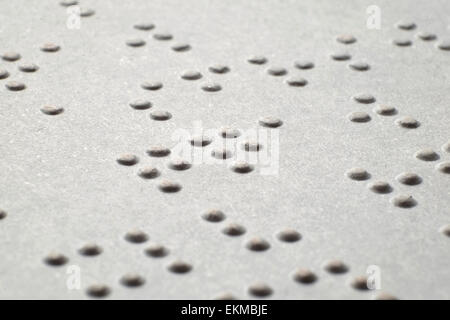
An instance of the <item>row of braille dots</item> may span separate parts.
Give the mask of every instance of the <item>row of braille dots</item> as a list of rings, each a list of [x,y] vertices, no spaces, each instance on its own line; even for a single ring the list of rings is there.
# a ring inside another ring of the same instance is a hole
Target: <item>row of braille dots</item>
[[[417,26],[414,22],[408,21],[401,21],[396,24],[396,26],[399,30],[410,31],[416,30]],[[424,41],[433,41],[437,39],[437,36],[433,33],[421,31],[416,36],[420,39]],[[393,44],[400,47],[407,47],[412,45],[412,40],[405,38],[398,38],[393,40]],[[442,50],[449,51],[450,49],[450,40],[443,40],[436,45],[436,47]]]
[[[79,12],[79,16],[82,17],[89,17],[94,15],[95,13],[94,9],[86,8],[81,7]],[[75,0],[63,0],[59,2],[61,6],[66,7],[74,6],[79,4],[79,1]]]

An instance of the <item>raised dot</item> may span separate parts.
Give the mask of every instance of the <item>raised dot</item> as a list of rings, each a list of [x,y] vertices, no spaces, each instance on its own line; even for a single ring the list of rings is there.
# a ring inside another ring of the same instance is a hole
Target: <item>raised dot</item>
[[[384,181],[377,181],[370,183],[368,186],[369,189],[376,193],[384,194],[392,192],[392,188],[389,183],[388,183]]]
[[[44,259],[45,263],[51,266],[61,266],[67,263],[68,262],[68,258],[62,254],[58,253],[51,253]]]
[[[298,87],[302,87],[307,85],[308,83],[309,82],[305,79],[301,77],[292,77],[288,79],[287,78],[286,82],[289,86]]]
[[[281,67],[271,67],[267,69],[267,73],[273,76],[282,76],[287,74],[287,70],[285,68]]]
[[[195,135],[191,137],[189,141],[192,146],[203,147],[209,145],[212,141],[212,139],[208,136],[203,135],[199,134],[201,135]]]
[[[282,231],[277,234],[277,238],[282,241],[287,242],[296,242],[300,240],[301,240],[301,234],[297,231],[293,229],[287,229]]]
[[[1,69],[0,70],[0,80],[8,78],[10,74],[9,73],[7,70]]]
[[[340,52],[340,51],[331,54],[331,58],[336,61],[344,61],[349,60],[351,59],[351,55],[349,53],[345,52]]]
[[[442,41],[436,46],[440,49],[445,51],[449,51],[450,49],[450,40],[446,40]]]
[[[167,180],[164,180],[159,183],[158,188],[163,192],[170,193],[174,193],[180,191],[182,187],[181,186],[179,183]]]
[[[213,65],[208,68],[210,72],[219,74],[223,74],[229,72],[230,70],[230,68],[228,66],[219,64],[215,64],[217,65]]]
[[[132,243],[138,244],[146,242],[149,238],[147,234],[144,232],[140,230],[130,230],[132,231],[127,232],[125,236],[125,240]]]
[[[241,132],[237,129],[232,128],[228,127],[222,127],[220,130],[219,134],[224,138],[236,138],[240,136],[241,134]]]
[[[3,210],[0,209],[0,220],[5,219],[7,215],[7,213]]]
[[[450,161],[445,161],[447,162],[442,162],[437,165],[436,168],[438,170],[443,173],[450,174]]]
[[[371,119],[370,115],[368,113],[364,112],[352,112],[347,116],[350,121],[358,123],[362,123],[369,122]]]
[[[376,100],[376,98],[371,94],[366,93],[362,93],[354,96],[353,97],[354,100],[360,103],[366,104],[370,104],[375,102]]]
[[[330,273],[335,274],[342,274],[348,272],[349,269],[348,266],[341,261],[339,260],[333,260],[326,262],[324,266],[324,269]]]
[[[102,298],[107,296],[111,293],[111,289],[108,286],[100,284],[95,284],[97,285],[92,285],[87,288],[86,293],[90,296],[96,298]]]
[[[251,152],[255,152],[260,151],[263,147],[261,144],[256,141],[246,141],[242,146],[245,151]]]
[[[396,25],[397,28],[404,30],[412,30],[416,28],[416,24],[414,22],[406,20],[401,20],[403,21],[399,21]]]
[[[349,66],[352,69],[358,71],[366,71],[370,69],[370,65],[368,63],[364,62],[352,62],[354,63],[350,63]]]
[[[229,150],[221,148],[216,148],[211,151],[211,155],[215,158],[220,159],[227,159],[232,157],[233,155],[233,153]]]
[[[446,143],[441,147],[442,151],[450,153],[450,141]]]
[[[239,236],[243,235],[246,231],[246,229],[242,226],[238,224],[234,223],[229,223],[224,229],[223,227],[222,233],[223,233],[229,236]]]
[[[231,163],[230,169],[235,172],[238,173],[248,173],[254,170],[254,166],[245,161],[237,161],[232,164]]]
[[[29,73],[33,72],[36,72],[39,68],[36,64],[32,63],[28,63],[30,64],[22,64],[19,66],[19,70],[23,72],[27,72]]]
[[[153,36],[154,39],[159,40],[165,41],[170,40],[173,38],[172,34],[171,34],[167,32],[158,32],[160,33],[155,33]]]
[[[191,49],[191,46],[187,43],[177,43],[171,46],[172,50],[178,52],[183,52],[187,51]]]
[[[138,157],[132,154],[121,154],[116,160],[119,164],[127,166],[131,166],[137,164],[139,160]]]
[[[91,257],[100,255],[102,252],[103,251],[101,247],[96,244],[92,243],[89,243],[85,245],[78,250],[79,253],[84,256]]]
[[[21,56],[19,53],[13,52],[7,52],[2,55],[2,59],[6,61],[13,62],[18,60],[22,57]]]
[[[405,47],[410,46],[412,45],[412,41],[408,39],[403,39],[399,38],[401,39],[395,39],[393,40],[393,44],[400,47]]]
[[[439,159],[440,158],[439,156],[434,150],[430,149],[423,149],[416,152],[415,155],[416,158],[425,161],[435,161]]]
[[[175,158],[171,159],[168,165],[169,168],[180,171],[189,169],[192,166],[191,163],[186,160],[179,158]]]
[[[249,58],[248,57],[247,61],[252,64],[254,64],[261,65],[266,63],[268,59],[263,56],[253,56]]]
[[[343,44],[352,44],[356,42],[357,41],[355,37],[352,35],[348,34],[344,34],[336,37],[336,41]]]
[[[445,236],[450,237],[450,224],[446,225],[445,225],[440,228],[439,231],[440,232],[445,235]]]
[[[155,28],[155,25],[152,23],[148,22],[144,22],[142,23],[138,23],[133,26],[134,28],[138,30],[147,31],[151,30]]]
[[[399,299],[395,296],[388,293],[386,293],[382,292],[374,296],[373,300],[397,300]]]
[[[169,254],[169,250],[165,247],[159,244],[152,244],[146,249],[145,250],[145,254],[151,257],[157,258],[161,258],[166,256]]]
[[[411,208],[417,205],[417,203],[415,199],[410,195],[399,195],[391,199],[391,202],[396,206],[402,208]]]
[[[143,39],[139,38],[134,38],[126,41],[126,44],[131,47],[140,47],[145,45],[146,43]]]
[[[418,128],[420,125],[419,121],[411,117],[407,116],[396,120],[395,123],[401,127],[409,129]]]
[[[313,272],[308,269],[302,268],[300,268],[296,270],[293,276],[293,279],[297,282],[305,284],[311,284],[317,281],[317,277]]]
[[[155,110],[150,113],[150,118],[157,121],[164,121],[168,120],[173,116],[167,111],[159,110]]]
[[[156,168],[152,166],[149,166],[139,169],[138,174],[141,178],[146,179],[153,179],[159,176],[160,175],[160,171]]]
[[[246,248],[250,250],[259,252],[268,250],[270,247],[270,246],[269,242],[264,239],[260,237],[256,237],[251,239],[246,243]]]
[[[370,175],[365,169],[356,167],[347,171],[346,174],[350,179],[359,181],[368,180],[370,177]]]
[[[256,283],[255,283],[249,286],[248,291],[251,295],[258,297],[266,297],[272,294],[273,292],[273,290],[267,284],[260,282]]]
[[[44,106],[40,109],[42,113],[49,115],[56,115],[61,114],[64,110],[64,108],[50,105],[45,105],[47,106]]]
[[[220,85],[216,83],[206,83],[201,86],[201,88],[202,90],[208,92],[216,92],[221,90],[222,89],[221,85]]]
[[[12,91],[20,91],[25,89],[26,87],[26,85],[24,83],[16,81],[10,81],[5,84],[6,88]]]
[[[223,293],[213,299],[217,300],[236,300],[236,297],[230,293]]]
[[[77,5],[78,3],[78,1],[76,0],[63,0],[59,2],[61,6],[65,6],[66,7],[74,5]]]
[[[152,146],[147,150],[147,154],[152,157],[163,157],[167,156],[171,153],[170,149],[160,145],[154,145],[156,146]]]
[[[182,79],[187,80],[197,80],[203,77],[201,73],[197,71],[193,71],[189,70],[190,71],[184,71],[181,76]]]
[[[216,209],[211,209],[204,213],[202,216],[203,219],[210,222],[219,222],[223,221],[226,217],[224,213],[220,210]]]
[[[80,17],[89,17],[94,15],[95,13],[96,12],[92,9],[88,8],[81,8],[79,13]]]
[[[60,46],[56,44],[52,43],[46,43],[42,45],[40,49],[44,52],[56,52],[60,50]]]
[[[148,109],[152,107],[152,103],[150,101],[142,99],[138,99],[131,102],[128,104],[134,109],[139,110],[143,110]]]
[[[265,127],[274,128],[280,127],[283,123],[282,120],[279,119],[274,117],[263,117],[258,120],[258,121],[260,125]]]
[[[369,288],[367,284],[367,280],[368,280],[367,276],[356,276],[350,283],[350,284],[354,289],[361,290],[369,290]]]
[[[308,60],[299,60],[294,62],[294,66],[299,69],[304,70],[312,69],[315,66],[313,62]]]
[[[123,285],[127,287],[137,287],[141,286],[145,284],[145,280],[141,275],[132,273],[130,273],[121,277],[120,282]]]
[[[168,270],[174,273],[182,274],[191,271],[192,267],[191,265],[185,262],[179,260],[173,262],[168,266]]]
[[[395,107],[384,105],[378,105],[374,110],[377,114],[385,116],[389,116],[397,114],[397,111]]]
[[[417,37],[425,41],[432,41],[438,38],[437,37],[435,34],[427,32],[422,32],[424,31],[417,33]]]
[[[156,81],[152,82],[146,82],[148,81],[141,83],[141,87],[144,89],[153,91],[161,89],[163,86],[164,85],[160,82]]]

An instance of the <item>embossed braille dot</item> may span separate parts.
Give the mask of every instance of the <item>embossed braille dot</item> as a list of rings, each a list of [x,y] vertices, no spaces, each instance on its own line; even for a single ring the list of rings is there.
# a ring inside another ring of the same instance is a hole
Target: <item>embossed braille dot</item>
[[[227,127],[222,127],[220,130],[219,134],[224,138],[236,138],[240,136],[241,134],[241,133],[238,129]]]
[[[317,281],[317,277],[313,272],[308,269],[302,268],[298,268],[300,269],[296,270],[293,276],[293,279],[297,282],[305,284],[311,284]]]
[[[271,67],[267,69],[267,73],[273,76],[282,76],[287,74],[287,70],[285,68],[281,67]]]
[[[193,71],[189,70],[190,71],[184,71],[181,76],[182,79],[189,80],[197,80],[203,77],[201,73],[197,71]]]
[[[77,5],[78,3],[78,1],[76,0],[62,0],[61,2],[60,0],[60,5],[62,6],[69,7],[67,6]]]
[[[331,58],[336,61],[344,61],[349,60],[351,59],[351,55],[349,53],[345,52],[340,52],[340,51],[331,54]]]
[[[232,157],[233,155],[233,153],[229,150],[225,149],[218,148],[211,150],[211,154],[214,158],[221,159],[227,159]]]
[[[414,22],[405,20],[401,20],[403,21],[399,21],[396,25],[397,28],[404,30],[414,30],[416,28],[416,24]]]
[[[358,123],[362,123],[369,122],[371,119],[370,115],[368,113],[364,112],[352,112],[347,116],[350,121]]]
[[[393,40],[393,44],[397,45],[395,46],[404,47],[410,46],[412,45],[412,41],[408,39],[403,39],[399,38],[401,39],[395,39]]]
[[[56,52],[60,50],[60,46],[56,44],[52,43],[46,43],[42,45],[40,49],[44,52]]]
[[[435,34],[427,32],[419,32],[417,35],[417,37],[425,41],[431,41],[437,39],[437,36]]]
[[[268,59],[263,56],[253,56],[249,58],[248,57],[247,61],[252,64],[254,64],[261,65],[266,63]]]
[[[409,129],[418,128],[420,125],[419,121],[411,117],[407,116],[396,120],[395,123],[401,127]]]
[[[245,151],[254,152],[260,151],[263,147],[261,144],[256,141],[246,141],[242,146]]]
[[[415,155],[416,158],[425,161],[435,161],[439,159],[440,157],[434,150],[430,149],[423,149],[416,152]]]
[[[203,214],[202,217],[205,220],[211,222],[219,222],[223,221],[226,217],[224,213],[220,210],[215,209],[211,209]]]
[[[41,108],[41,112],[48,115],[56,115],[61,114],[64,110],[64,108],[50,105],[46,105]]]
[[[96,298],[103,298],[107,296],[111,293],[111,289],[107,286],[102,284],[95,284],[97,285],[92,285],[87,288],[86,293],[90,296]]]
[[[169,168],[180,171],[189,169],[192,166],[190,162],[186,160],[179,158],[173,158],[175,159],[171,159],[168,165]]]
[[[402,208],[411,208],[417,205],[417,201],[410,195],[399,195],[391,199],[391,202],[396,206]]]
[[[397,114],[397,111],[395,107],[384,105],[378,105],[374,110],[377,114],[385,116],[389,116]]]
[[[126,44],[131,47],[140,47],[145,45],[146,44],[145,40],[144,40],[140,38],[134,38],[126,41]]]
[[[421,183],[422,181],[421,177],[415,173],[405,172],[406,173],[402,173],[396,177],[397,181],[398,181],[403,184],[408,185],[417,185]]]
[[[20,71],[25,72],[31,73],[32,72],[36,72],[39,68],[36,64],[32,63],[28,63],[30,64],[23,64],[18,67]]]
[[[148,179],[153,179],[159,176],[160,175],[160,171],[156,168],[152,166],[149,166],[139,169],[138,174],[141,178]]]
[[[287,78],[286,83],[289,85],[295,87],[302,87],[307,85],[308,83],[309,82],[305,79],[301,77],[293,77],[288,79]]]
[[[168,156],[171,152],[169,148],[159,145],[155,145],[157,146],[152,146],[147,150],[147,154],[152,157],[163,157]]]
[[[376,193],[384,194],[392,192],[392,188],[389,183],[388,183],[384,181],[377,181],[370,183],[368,186],[369,189]]]
[[[216,83],[206,83],[201,86],[201,87],[203,91],[210,92],[216,92],[221,90],[222,89],[221,85],[220,85]]]
[[[95,13],[96,12],[92,9],[88,8],[81,8],[79,13],[80,17],[89,17],[94,15]]]
[[[346,174],[350,179],[359,181],[366,180],[370,178],[370,174],[364,169],[355,167],[347,171]]]
[[[287,242],[296,242],[300,240],[301,240],[301,234],[297,231],[293,229],[287,229],[282,231],[277,234],[277,238],[282,241]]]
[[[151,102],[147,100],[140,99],[138,100],[131,101],[129,105],[133,108],[137,110],[143,110],[148,109],[152,107],[152,103]]]
[[[171,46],[172,50],[178,52],[183,52],[187,51],[191,49],[191,46],[187,43],[177,43]]]
[[[230,70],[230,68],[228,66],[219,64],[215,64],[217,65],[213,65],[208,68],[210,72],[219,74],[223,74],[229,72]]]
[[[208,136],[203,135],[199,134],[201,135],[195,135],[191,137],[189,141],[192,146],[203,147],[209,145],[212,141],[212,139]]]
[[[273,292],[272,288],[266,284],[261,282],[257,282],[259,283],[255,283],[250,286],[249,285],[248,292],[252,295],[258,297],[265,297],[270,296]]]
[[[137,230],[132,230],[126,233],[125,238],[126,241],[133,243],[138,244],[146,242],[149,238],[147,234],[145,232],[135,229]]]
[[[437,165],[436,168],[439,171],[443,173],[450,174],[450,161],[445,161],[447,162],[442,162]]]
[[[254,166],[245,161],[237,161],[233,163],[232,163],[230,167],[231,170],[237,173],[248,173],[254,170]]]
[[[349,270],[348,266],[341,261],[339,260],[332,260],[325,263],[324,267],[327,272],[334,274],[341,274],[345,273]]]
[[[7,52],[3,54],[2,55],[2,59],[5,61],[13,62],[18,60],[22,57],[21,56],[19,53],[13,52]]]
[[[218,300],[236,300],[236,297],[233,295],[229,293],[223,293],[213,299]]]
[[[79,253],[84,256],[91,257],[99,255],[102,253],[102,248],[96,244],[92,243],[89,243],[85,245],[78,250]]]
[[[348,34],[344,34],[336,37],[336,41],[343,44],[352,44],[356,42],[356,38],[352,35]]]
[[[172,34],[165,32],[158,32],[160,33],[155,33],[153,36],[154,39],[158,40],[165,41],[173,39],[173,38]]]
[[[141,275],[132,273],[130,273],[125,275],[120,279],[120,283],[125,286],[128,287],[137,287],[141,286],[145,284],[145,279]]]
[[[370,104],[375,102],[376,100],[376,98],[371,94],[366,93],[362,93],[354,96],[353,97],[354,100],[360,103],[366,104]]]
[[[25,89],[26,87],[26,85],[24,83],[16,81],[10,81],[5,84],[6,88],[10,90],[11,91],[20,91]]]
[[[141,85],[142,88],[144,89],[153,91],[161,89],[163,86],[164,85],[160,82],[156,81],[152,82],[143,82]]]
[[[370,69],[370,65],[368,63],[364,62],[352,62],[354,63],[350,63],[349,66],[352,69],[358,71],[366,71]]]
[[[239,236],[243,235],[246,231],[246,229],[242,226],[238,224],[234,223],[231,223],[225,227],[222,231],[225,234],[229,236]]]
[[[159,110],[155,110],[150,113],[150,118],[157,121],[164,121],[168,120],[173,116],[167,111]]]
[[[61,266],[67,263],[68,262],[68,258],[62,254],[58,253],[51,253],[44,259],[45,263],[51,266]]]
[[[121,165],[130,166],[137,164],[139,160],[138,157],[132,154],[123,154],[119,156],[116,161]]]
[[[450,141],[446,143],[441,147],[442,151],[450,153]]]
[[[299,60],[295,62],[294,61],[294,66],[299,69],[304,70],[312,69],[315,66],[313,62],[308,60]]]
[[[0,70],[0,80],[8,78],[10,74],[9,73],[7,70],[1,69]]]
[[[0,220],[5,219],[7,215],[7,213],[3,210],[0,209]]]
[[[246,248],[252,251],[257,251],[257,252],[269,250],[270,246],[269,242],[264,239],[260,237],[256,237],[251,239],[246,243]]]
[[[450,224],[446,225],[445,225],[440,228],[439,231],[440,232],[445,235],[445,236],[450,237]]]
[[[397,300],[399,299],[395,296],[388,293],[383,293],[383,292],[378,294],[372,299],[377,300]]]
[[[174,273],[182,274],[191,271],[192,267],[191,265],[185,262],[179,260],[173,262],[168,266],[168,270]]]
[[[138,30],[147,31],[151,30],[155,28],[155,25],[153,23],[147,22],[143,22],[145,23],[138,23],[133,26],[134,28]]]
[[[279,119],[274,117],[263,117],[258,120],[258,121],[260,125],[265,127],[274,128],[280,127],[283,123],[282,120]]]
[[[445,51],[449,51],[450,49],[450,40],[446,40],[442,41],[436,46],[440,49]]]
[[[159,244],[152,244],[146,249],[145,250],[145,254],[151,257],[157,258],[161,258],[166,256],[169,254],[169,250],[165,247]]]
[[[159,183],[158,187],[162,192],[169,193],[174,193],[180,191],[182,187],[181,186],[179,183],[172,181],[168,180],[164,180]]]
[[[354,289],[361,290],[369,290],[368,286],[367,285],[367,277],[365,276],[357,276],[352,280],[350,284]]]

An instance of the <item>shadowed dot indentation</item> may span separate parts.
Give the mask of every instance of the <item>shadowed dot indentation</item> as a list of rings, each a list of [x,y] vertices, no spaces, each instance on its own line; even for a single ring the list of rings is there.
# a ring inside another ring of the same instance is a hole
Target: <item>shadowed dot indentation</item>
[[[154,39],[163,41],[167,41],[173,39],[173,35],[167,32],[158,32],[160,33],[155,33],[153,36]]]
[[[96,244],[92,243],[87,243],[89,244],[86,244],[78,250],[79,254],[83,255],[84,256],[91,257],[99,255],[103,252],[102,248]]]
[[[182,52],[189,51],[191,48],[190,44],[186,43],[177,43],[171,46],[171,47],[173,51],[178,52]]]
[[[95,10],[88,8],[81,8],[79,13],[80,17],[89,17],[94,15],[95,14]]]
[[[404,39],[400,38],[399,39],[395,39],[393,40],[393,44],[400,47],[405,47],[410,46],[412,45],[412,41],[408,39]]]
[[[146,167],[139,169],[138,174],[141,178],[146,179],[153,179],[159,176],[160,175],[160,171],[156,168],[152,166],[146,166]]]
[[[10,90],[11,91],[20,91],[25,89],[26,87],[26,85],[24,83],[16,81],[10,81],[5,84],[6,88]]]
[[[248,291],[251,295],[258,297],[265,297],[270,296],[273,292],[272,288],[266,284],[261,282],[257,282],[259,283],[255,283],[249,286]]]
[[[145,254],[151,257],[157,258],[161,258],[166,256],[169,254],[169,250],[165,247],[163,245],[157,244],[152,244],[146,249],[145,250]]]
[[[9,73],[8,71],[4,69],[0,69],[0,80],[3,79],[4,79],[8,78],[10,74]]]
[[[450,141],[441,146],[442,151],[450,153]]]
[[[61,266],[67,263],[68,262],[68,258],[64,255],[59,253],[51,253],[44,259],[45,263],[51,266]]]
[[[150,113],[150,118],[157,121],[164,121],[168,120],[173,116],[167,111],[159,110],[155,110]]]
[[[168,266],[168,270],[174,273],[176,273],[181,274],[186,273],[192,270],[192,265],[189,264],[183,261],[178,260],[173,262]]]
[[[237,161],[232,164],[231,163],[230,169],[235,172],[238,173],[248,173],[254,170],[254,166],[245,161]]]
[[[141,87],[144,89],[153,91],[161,89],[163,86],[163,84],[161,82],[157,81],[150,82],[146,81],[141,84]]]
[[[428,32],[422,32],[424,31],[417,33],[417,37],[425,41],[432,41],[438,38],[437,37],[435,34]]]
[[[246,231],[246,230],[243,226],[236,223],[229,223],[222,231],[223,233],[229,236],[239,236],[243,235]]]
[[[336,41],[343,44],[352,44],[356,42],[357,41],[355,37],[352,35],[348,34],[344,34],[336,37]]]
[[[347,171],[346,174],[350,179],[359,181],[368,180],[370,177],[370,175],[365,169],[356,167]]]
[[[41,112],[48,115],[56,115],[61,114],[64,110],[64,108],[50,105],[46,105],[41,108]]]
[[[352,62],[354,63],[350,63],[349,66],[352,69],[358,71],[366,71],[370,69],[370,65],[368,63],[364,62]]]
[[[60,50],[60,46],[56,44],[52,43],[46,43],[42,45],[40,49],[44,52],[56,52]]]
[[[248,57],[247,61],[252,64],[254,64],[261,65],[266,63],[268,59],[263,56],[253,56],[249,58]]]
[[[362,93],[354,96],[353,97],[354,100],[360,103],[366,104],[370,104],[375,102],[376,100],[376,98],[371,94],[366,93]]]
[[[270,245],[268,241],[260,237],[256,237],[251,239],[246,243],[246,248],[252,251],[258,251],[256,252],[264,251],[268,250],[270,247]]]
[[[210,72],[219,74],[223,74],[229,72],[230,70],[230,68],[228,66],[219,64],[215,64],[217,65],[213,65],[208,68]]]
[[[445,225],[440,228],[439,231],[440,232],[445,235],[445,236],[450,237],[450,224],[446,225]]]
[[[404,128],[411,129],[418,128],[420,125],[419,121],[411,117],[407,116],[396,120],[395,123],[400,126]]]
[[[211,154],[214,158],[224,160],[222,159],[227,159],[232,157],[233,155],[232,151],[222,148],[216,148],[211,151]]]
[[[20,71],[24,72],[33,73],[31,72],[36,72],[39,68],[36,64],[32,63],[27,63],[29,64],[22,64],[18,67]]]
[[[300,240],[301,240],[301,234],[297,231],[293,229],[287,229],[282,231],[277,234],[277,238],[282,241],[287,242],[296,242]]]
[[[299,69],[304,70],[312,69],[315,66],[313,62],[308,60],[299,60],[294,62],[294,66]]]
[[[430,149],[426,148],[428,149],[423,149],[416,152],[415,155],[416,158],[423,161],[435,161],[439,159],[440,157],[434,150]]]
[[[446,51],[450,51],[450,40],[445,40],[443,41],[442,41],[436,46],[440,49]]]
[[[180,171],[189,169],[192,166],[190,162],[186,160],[179,158],[175,158],[171,159],[168,165],[169,168]]]
[[[302,87],[307,85],[308,83],[309,82],[305,79],[301,77],[293,77],[288,79],[287,78],[286,82],[289,86],[298,87]]]
[[[7,52],[3,54],[2,55],[2,59],[5,61],[13,62],[18,60],[22,57],[21,56],[19,53],[13,52]]]
[[[243,148],[245,151],[252,152],[256,152],[260,151],[263,147],[261,144],[256,141],[245,141],[247,142],[243,143]]]
[[[399,299],[395,296],[391,294],[382,292],[382,293],[377,294],[373,299],[376,300],[397,300]]]
[[[152,23],[148,22],[144,22],[142,23],[138,23],[133,26],[134,28],[138,30],[147,31],[151,30],[155,28],[155,25]]]
[[[95,298],[102,298],[107,296],[111,293],[111,289],[107,286],[102,284],[95,284],[97,285],[92,285],[88,287],[86,291],[87,295],[88,295]]]
[[[364,112],[352,112],[347,116],[350,121],[358,123],[362,123],[369,122],[371,119],[370,115],[368,113]]]
[[[417,185],[421,183],[422,182],[422,178],[418,175],[414,173],[408,172],[404,172],[406,173],[402,173],[396,177],[397,181],[398,181],[403,184],[408,185]]]
[[[305,284],[311,284],[317,281],[317,276],[311,270],[303,268],[300,268],[296,270],[293,276],[293,279],[297,282]]]
[[[417,205],[417,201],[410,195],[398,195],[391,199],[391,202],[396,206],[402,208],[411,208]]]
[[[369,288],[367,285],[367,276],[356,276],[350,283],[350,284],[354,289],[361,290],[369,290]]]
[[[240,136],[241,134],[241,133],[238,129],[227,127],[222,127],[220,130],[220,135],[224,138],[236,138]]]
[[[369,189],[376,193],[384,194],[392,192],[393,189],[392,188],[388,182],[382,181],[377,181],[370,183],[368,186]]]
[[[265,127],[274,128],[280,127],[283,123],[281,119],[273,117],[263,117],[258,120],[258,121],[260,125]]]
[[[273,76],[282,76],[287,74],[287,70],[285,68],[281,67],[271,67],[267,69],[267,73]]]
[[[396,27],[402,30],[414,30],[416,28],[416,24],[414,22],[405,20],[401,20],[403,21],[399,21],[396,25]]]
[[[77,0],[63,0],[59,2],[61,6],[67,7],[79,4]]]
[[[225,215],[221,210],[215,209],[211,209],[203,214],[202,217],[205,220],[211,222],[220,222],[224,220],[225,220],[226,216]]]
[[[181,76],[182,79],[187,80],[197,80],[201,78],[202,78],[202,74],[200,72],[196,71],[188,70],[189,71],[184,71]]]
[[[145,40],[144,40],[140,38],[133,38],[126,41],[126,44],[131,47],[140,47],[145,45],[146,44]]]
[[[5,217],[6,219],[7,213],[5,211],[0,209],[0,220],[4,219]]]
[[[147,154],[152,157],[163,157],[168,156],[171,152],[169,148],[159,145],[155,145],[157,146],[152,146],[147,150]]]
[[[208,92],[216,92],[221,90],[222,89],[221,85],[220,85],[216,83],[206,83],[201,86],[201,88],[202,90]]]
[[[121,154],[116,160],[119,164],[127,166],[131,166],[137,164],[139,160],[138,157],[132,154]]]
[[[332,261],[328,261],[324,266],[325,270],[333,274],[342,274],[348,272],[349,268],[348,266],[341,261],[339,260],[330,260]]]
[[[128,232],[127,232],[125,236],[125,240],[129,241],[127,242],[138,244],[146,242],[149,238],[147,234],[144,232],[140,230],[132,230]]]
[[[150,101],[142,99],[138,99],[131,102],[129,104],[133,109],[140,110],[144,110],[148,109],[152,107],[152,103]]]
[[[396,108],[391,106],[385,105],[378,105],[374,110],[377,114],[385,116],[389,116],[397,114],[397,112]]]
[[[436,168],[439,171],[446,174],[450,174],[450,161],[445,161],[447,162],[442,162],[437,165]]]
[[[127,287],[131,287],[132,288],[141,286],[145,284],[145,278],[138,274],[133,273],[129,273],[121,277],[120,282],[123,285]]]
[[[331,54],[331,58],[336,61],[344,61],[349,60],[351,59],[351,55],[349,53],[345,52],[340,52],[340,51]]]
[[[203,147],[209,145],[212,141],[212,140],[209,136],[201,135],[193,135],[189,141],[192,146]]]
[[[179,183],[172,181],[168,180],[164,180],[159,183],[158,188],[163,192],[170,193],[174,193],[180,191],[182,187],[181,186]]]

